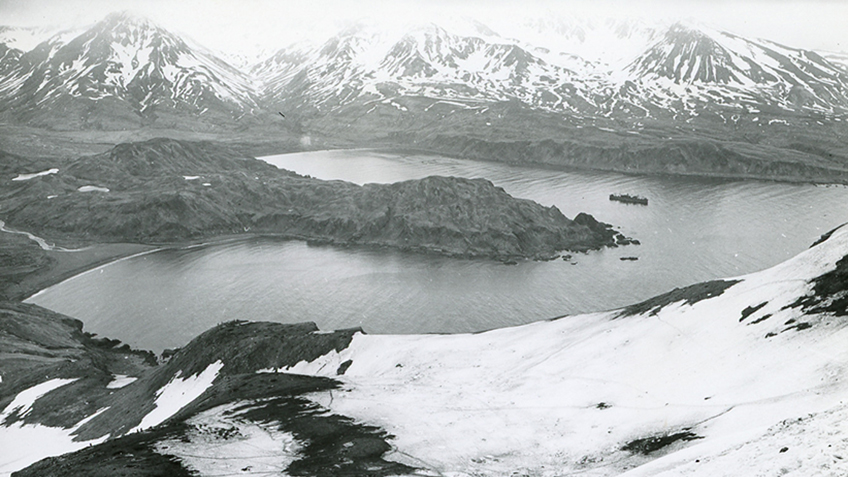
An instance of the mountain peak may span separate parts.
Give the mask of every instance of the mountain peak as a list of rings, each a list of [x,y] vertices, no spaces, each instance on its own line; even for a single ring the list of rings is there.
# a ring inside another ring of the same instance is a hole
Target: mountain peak
[[[116,25],[124,24],[144,26],[155,26],[152,21],[143,15],[129,10],[125,10],[123,11],[113,12],[109,14],[100,22],[101,24]]]

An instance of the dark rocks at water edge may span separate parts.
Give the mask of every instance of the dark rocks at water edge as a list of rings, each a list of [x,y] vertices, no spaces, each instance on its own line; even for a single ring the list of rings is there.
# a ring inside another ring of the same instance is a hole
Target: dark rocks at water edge
[[[0,216],[9,226],[59,241],[161,243],[203,239],[216,236],[247,233],[266,234],[330,244],[383,246],[404,250],[468,257],[484,257],[506,260],[555,257],[559,250],[585,251],[623,243],[611,227],[584,213],[570,220],[554,207],[544,207],[530,200],[516,199],[486,180],[434,177],[385,185],[369,184],[362,186],[340,181],[325,181],[297,175],[215,143],[159,139],[122,144],[105,153],[66,161],[33,160],[8,154],[2,171],[12,177],[56,167],[58,172],[19,181],[0,180]]]
[[[648,205],[648,199],[644,197],[640,196],[633,195],[627,194],[610,194],[609,199],[611,201],[615,201],[625,203],[627,204]]]

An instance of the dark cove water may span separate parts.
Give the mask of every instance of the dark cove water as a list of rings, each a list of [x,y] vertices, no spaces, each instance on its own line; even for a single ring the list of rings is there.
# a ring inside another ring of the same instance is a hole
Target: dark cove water
[[[166,250],[123,260],[95,269],[45,290],[27,301],[82,319],[87,330],[155,351],[182,345],[201,332],[222,321],[238,319],[290,322],[315,321],[323,330],[360,326],[370,333],[468,332],[519,324],[569,314],[604,310],[631,304],[677,287],[705,280],[740,275],[772,266],[804,250],[821,234],[848,220],[848,188],[762,182],[631,176],[598,172],[565,172],[430,156],[395,154],[359,150],[290,154],[263,158],[277,166],[324,179],[342,179],[358,183],[399,181],[434,175],[487,178],[515,196],[559,207],[569,218],[582,211],[618,226],[624,234],[640,239],[643,244],[575,255],[572,261],[527,262],[512,266],[481,260],[461,260],[369,249],[309,246],[299,241],[254,239],[176,250]],[[630,193],[649,197],[649,207],[609,202],[610,193]],[[623,256],[637,256],[639,261],[620,261]]]

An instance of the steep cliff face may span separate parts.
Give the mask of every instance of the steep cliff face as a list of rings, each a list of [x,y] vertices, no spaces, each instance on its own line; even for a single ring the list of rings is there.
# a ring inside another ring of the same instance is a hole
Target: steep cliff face
[[[803,253],[766,271],[679,289],[625,309],[571,317],[471,335],[366,335],[357,330],[321,332],[312,324],[228,322],[201,335],[155,368],[143,360],[144,355],[83,334],[79,322],[32,306],[0,305],[0,339],[11,352],[0,357],[0,442],[30,451],[20,460],[0,459],[0,473],[20,469],[40,458],[50,456],[15,474],[20,476],[85,475],[210,475],[247,470],[262,474],[319,475],[430,475],[434,474],[505,475],[516,469],[528,475],[586,472],[606,476],[737,475],[741,465],[752,474],[843,475],[848,469],[844,456],[848,446],[839,436],[847,430],[845,396],[846,282],[848,230],[844,225]]]
[[[566,218],[556,209],[512,197],[486,180],[434,177],[390,185],[359,186],[339,181],[328,182],[301,176],[214,144],[157,139],[140,143],[122,144],[107,153],[82,158],[44,171],[32,171],[22,162],[0,186],[0,217],[14,227],[51,237],[103,241],[168,242],[197,239],[223,234],[264,233],[340,244],[381,246],[470,257],[517,258],[550,257],[560,250],[585,250],[615,245],[615,232],[605,223],[578,224]]]

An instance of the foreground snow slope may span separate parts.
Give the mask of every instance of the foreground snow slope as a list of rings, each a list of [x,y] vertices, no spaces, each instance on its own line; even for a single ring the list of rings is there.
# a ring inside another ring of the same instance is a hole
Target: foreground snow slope
[[[344,362],[352,361],[342,377],[345,392],[315,393],[311,398],[331,410],[383,428],[396,437],[394,458],[447,475],[507,475],[516,471],[532,475],[554,475],[591,469],[590,475],[738,475],[741,463],[751,468],[747,476],[794,470],[797,475],[846,475],[848,444],[838,430],[844,427],[848,332],[837,312],[816,313],[845,295],[844,275],[837,276],[837,290],[824,297],[821,276],[833,278],[837,264],[848,251],[848,227],[833,233],[827,241],[774,268],[709,286],[711,298],[699,297],[697,286],[621,311],[578,316],[473,335],[425,336],[356,335],[347,349],[283,370],[294,373],[335,376]],[[803,307],[798,298],[816,295]],[[661,437],[673,443],[663,447]]]
[[[34,452],[0,460],[1,476],[46,456],[72,453],[36,462],[18,476],[114,475],[131,469],[137,475],[217,474],[228,469],[252,467],[259,475],[409,475],[482,476],[522,475],[664,476],[691,475],[848,475],[846,383],[848,294],[848,226],[842,226],[796,257],[763,272],[688,286],[623,309],[468,335],[370,336],[353,329],[322,333],[314,324],[289,325],[258,322],[226,322],[202,334],[164,363],[150,369],[139,365],[132,374],[118,365],[137,353],[81,335],[82,324],[27,305],[9,305],[0,316],[0,344],[13,351],[0,356],[0,440]],[[274,450],[248,466],[251,446]],[[139,378],[119,388],[109,388],[118,373]],[[40,363],[47,352],[57,355],[52,363]],[[26,351],[41,342],[40,353]]]

